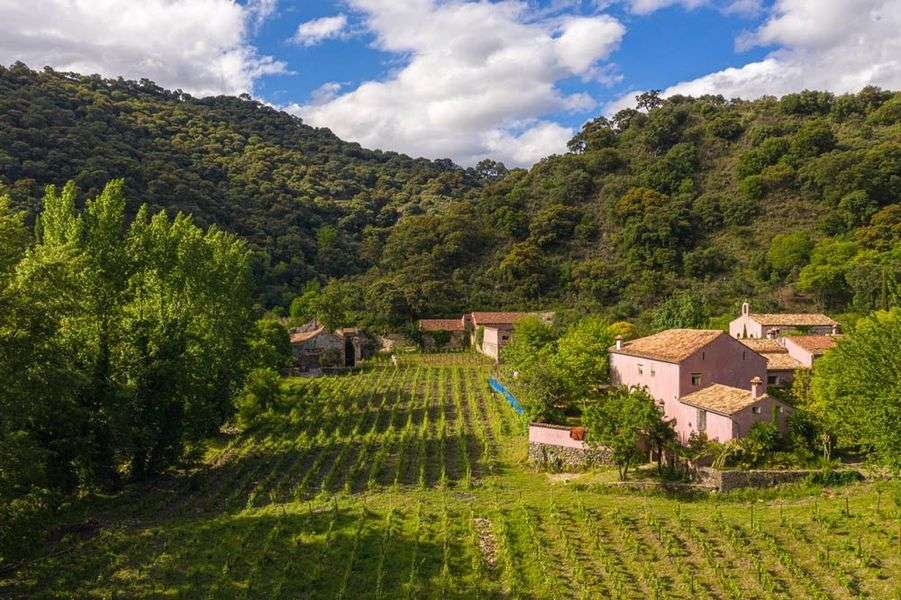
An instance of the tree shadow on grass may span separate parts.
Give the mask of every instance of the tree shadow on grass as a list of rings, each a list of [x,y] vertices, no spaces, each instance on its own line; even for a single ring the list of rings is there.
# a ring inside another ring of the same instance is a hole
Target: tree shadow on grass
[[[0,596],[7,593],[12,597],[77,597],[154,598],[173,596],[181,598],[335,598],[343,593],[356,598],[375,597],[378,588],[386,599],[411,593],[411,597],[434,596],[442,587],[443,546],[416,534],[412,514],[395,513],[390,536],[386,538],[387,515],[371,512],[359,505],[349,508],[327,508],[312,513],[297,504],[256,513],[243,513],[207,518],[188,518],[169,522],[163,527],[136,528],[125,525],[103,531],[99,536],[66,552],[43,558],[12,578],[5,589],[0,582]]]

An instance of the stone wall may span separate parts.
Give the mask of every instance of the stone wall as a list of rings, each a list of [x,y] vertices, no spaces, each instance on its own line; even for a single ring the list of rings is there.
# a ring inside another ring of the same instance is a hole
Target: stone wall
[[[584,470],[593,466],[611,464],[611,452],[605,448],[577,448],[530,442],[528,452],[528,460],[531,467],[539,470],[553,472],[575,472]]]
[[[726,492],[734,489],[749,488],[761,488],[801,481],[822,471],[817,470],[721,470],[708,467],[702,467],[697,470],[697,479],[700,484],[709,486],[722,492]]]

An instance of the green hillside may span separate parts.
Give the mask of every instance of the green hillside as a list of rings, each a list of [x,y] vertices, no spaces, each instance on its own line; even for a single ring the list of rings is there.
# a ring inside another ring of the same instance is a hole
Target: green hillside
[[[256,248],[257,295],[264,307],[285,306],[308,282],[340,281],[325,302],[341,321],[394,326],[422,316],[454,314],[466,308],[568,307],[607,313],[609,317],[651,320],[650,310],[684,289],[709,317],[734,312],[737,302],[750,297],[760,309],[824,309],[834,313],[861,313],[898,303],[901,292],[901,94],[868,88],[853,96],[811,91],[751,101],[727,101],[720,97],[640,97],[641,108],[591,120],[570,143],[571,153],[547,158],[529,170],[511,170],[488,160],[474,169],[361,148],[248,98],[193,98],[152,84],[31,70],[18,64],[0,71],[0,181],[8,187],[15,203],[35,213],[44,185],[73,179],[87,197],[113,177],[125,177],[130,202],[190,212],[201,225],[216,223],[252,241]]]
[[[165,90],[148,81],[110,80],[48,70],[37,73],[18,63],[7,69],[0,66],[0,184],[6,185],[16,205],[36,214],[45,185],[74,181],[85,198],[96,196],[110,179],[124,178],[131,210],[145,202],[153,210],[188,211],[201,227],[215,223],[250,240],[258,249],[259,294],[266,304],[284,303],[309,278],[342,276],[365,271],[368,265],[361,247],[368,226],[391,227],[401,215],[444,204],[478,185],[477,173],[460,169],[448,161],[415,160],[392,152],[371,151],[338,139],[328,130],[309,127],[299,119],[244,97],[193,98],[181,92]]]

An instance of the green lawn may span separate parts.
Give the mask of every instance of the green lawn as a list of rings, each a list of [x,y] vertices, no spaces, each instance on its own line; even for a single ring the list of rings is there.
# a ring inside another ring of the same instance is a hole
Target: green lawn
[[[432,598],[455,597],[594,598],[900,598],[899,484],[887,482],[828,489],[808,488],[689,501],[608,491],[595,483],[610,473],[593,474],[567,482],[525,469],[526,442],[516,415],[485,383],[491,366],[472,354],[402,356],[397,368],[383,361],[347,376],[289,380],[284,384],[291,408],[251,431],[225,438],[210,446],[200,469],[110,498],[94,498],[68,511],[65,522],[98,521],[100,533],[71,535],[47,546],[43,557],[0,579],[0,597],[107,598]]]

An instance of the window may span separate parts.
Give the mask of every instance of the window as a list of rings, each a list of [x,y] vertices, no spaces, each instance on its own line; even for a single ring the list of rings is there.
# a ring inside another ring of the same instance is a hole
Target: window
[[[643,374],[643,365],[640,363],[637,364],[638,374],[641,375]]]
[[[706,410],[701,409],[697,409],[697,413],[698,431],[702,432],[706,431],[706,414],[707,414]]]
[[[702,375],[701,373],[692,373],[691,376],[691,384],[694,386],[699,386],[701,385]]]
[[[745,360],[746,358],[746,351],[743,351],[742,354],[742,359]]]
[[[776,385],[778,384],[779,380],[778,376],[774,375],[768,375],[767,380],[768,385]]]
[[[705,360],[706,358],[706,352],[702,352],[702,360]]]
[[[653,364],[651,364],[650,367],[650,374],[652,377],[655,376],[655,368]]]
[[[752,409],[752,413],[757,415],[761,414],[761,407],[759,406],[753,406]]]

